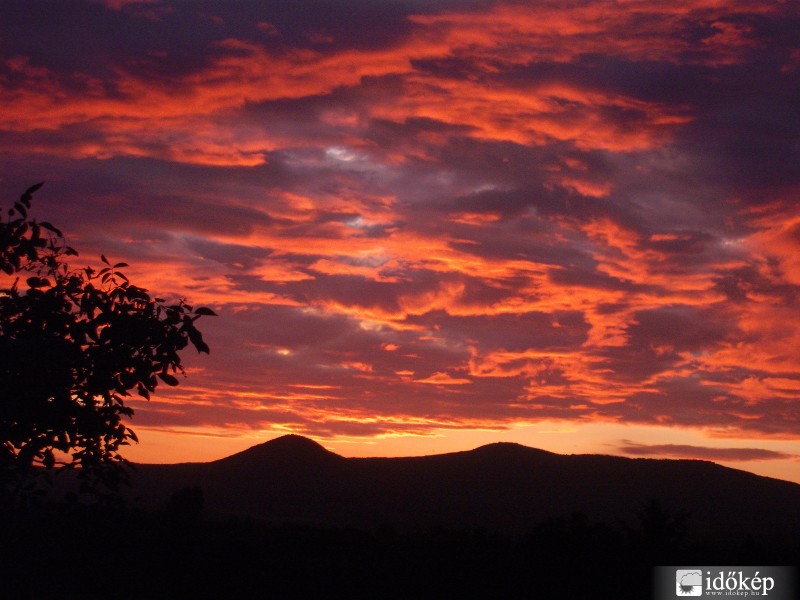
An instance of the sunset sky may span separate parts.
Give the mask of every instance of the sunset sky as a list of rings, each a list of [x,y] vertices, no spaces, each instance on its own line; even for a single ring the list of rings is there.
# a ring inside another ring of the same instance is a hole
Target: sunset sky
[[[187,298],[220,314],[199,322],[212,354],[185,353],[187,379],[134,406],[132,426],[142,440],[126,456],[144,462],[211,460],[288,432],[306,435],[344,456],[412,455],[468,449],[493,441],[513,441],[558,452],[703,459],[800,482],[800,6],[793,1],[722,1],[558,0],[527,2],[469,0],[187,1],[8,1],[0,4],[0,197],[5,208],[33,183],[47,181],[34,198],[34,216],[57,224],[80,253],[73,266],[98,265],[100,253],[131,265],[126,275],[159,296]]]

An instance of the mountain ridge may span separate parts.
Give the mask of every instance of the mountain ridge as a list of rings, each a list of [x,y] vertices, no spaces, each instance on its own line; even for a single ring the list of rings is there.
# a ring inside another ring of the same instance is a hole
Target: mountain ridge
[[[485,454],[493,453],[498,454],[527,453],[554,456],[567,456],[513,442],[494,442],[482,445],[473,449],[415,456],[384,457],[380,456],[345,457],[326,448],[321,444],[310,438],[296,434],[286,434],[258,444],[236,453],[210,462],[218,463],[238,457],[263,457],[272,458],[274,454],[291,455],[320,456],[335,457],[346,460],[377,459],[413,459],[476,453]],[[186,464],[210,464],[208,463],[182,463]]]
[[[254,460],[264,458],[268,459],[304,456],[306,458],[320,457],[333,458],[348,461],[379,461],[414,460],[444,457],[490,454],[524,455],[546,457],[595,458],[601,460],[606,459],[654,464],[661,462],[690,464],[700,463],[766,480],[786,483],[795,486],[800,486],[795,482],[722,465],[709,459],[693,458],[630,457],[607,454],[586,453],[562,454],[514,442],[492,442],[478,446],[472,449],[422,455],[346,457],[326,448],[321,444],[310,438],[297,434],[284,434],[222,458],[204,462],[158,463],[132,463],[138,467],[167,467],[172,466],[226,464],[234,459],[239,460],[249,459]]]
[[[631,458],[602,455],[561,455],[517,444],[493,443],[466,451],[415,457],[380,458],[344,458],[306,437],[289,435],[276,438],[215,462],[172,465],[138,465],[132,480],[134,493],[144,505],[162,506],[174,491],[188,487],[202,488],[208,514],[247,517],[273,523],[289,523],[372,529],[387,525],[400,530],[426,530],[434,527],[519,533],[530,530],[545,521],[579,512],[596,521],[613,522],[631,520],[642,505],[656,499],[667,511],[691,513],[694,532],[717,531],[732,535],[800,532],[800,485],[699,460]]]

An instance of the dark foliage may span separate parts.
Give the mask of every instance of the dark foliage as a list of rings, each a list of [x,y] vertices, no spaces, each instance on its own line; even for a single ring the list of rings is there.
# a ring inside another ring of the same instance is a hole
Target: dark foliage
[[[148,399],[160,381],[174,387],[183,371],[179,353],[191,343],[200,353],[210,351],[195,323],[201,316],[214,314],[209,308],[193,308],[182,299],[170,305],[130,282],[122,271],[126,263],[112,264],[102,255],[103,268],[71,269],[65,259],[78,255],[53,224],[29,218],[32,195],[42,184],[29,188],[0,221],[0,463],[0,479],[7,491],[40,467],[79,467],[86,481],[114,489],[123,474],[120,448],[137,438],[123,420],[134,412],[124,401],[132,392]]]
[[[197,520],[191,527],[174,527],[170,513],[104,509],[62,504],[9,514],[0,513],[4,542],[0,549],[0,568],[8,597],[22,600],[40,598],[87,599],[112,597],[121,599],[232,598],[461,599],[465,598],[635,600],[651,597],[653,567],[662,564],[795,564],[800,558],[800,544],[776,539],[756,548],[745,537],[732,540],[710,539],[703,543],[678,542],[660,557],[666,562],[653,561],[654,549],[645,523],[633,531],[575,514],[545,522],[531,531],[508,534],[440,527],[414,533],[398,532],[389,526],[377,529],[327,528],[286,524],[272,525],[246,518]],[[70,539],[69,551],[44,562],[40,548],[60,545]],[[120,541],[113,552],[107,552],[110,532]]]

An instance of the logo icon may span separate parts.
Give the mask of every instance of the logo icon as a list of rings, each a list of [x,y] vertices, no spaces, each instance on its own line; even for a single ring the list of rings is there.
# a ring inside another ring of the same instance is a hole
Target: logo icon
[[[699,568],[694,570],[676,570],[676,596],[683,597],[702,596],[703,592],[702,577],[702,572]]]

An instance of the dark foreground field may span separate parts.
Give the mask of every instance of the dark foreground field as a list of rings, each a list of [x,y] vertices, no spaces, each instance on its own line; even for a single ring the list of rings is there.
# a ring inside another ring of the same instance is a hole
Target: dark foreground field
[[[56,506],[2,514],[2,547],[3,597],[12,599],[303,598],[439,598],[650,599],[652,566],[674,564],[799,564],[799,544],[774,545],[745,538],[734,543],[684,543],[681,532],[655,514],[634,526],[595,523],[577,515],[549,521],[519,536],[433,528],[427,532],[399,533],[389,528],[374,531],[263,524],[248,519],[206,520],[200,515],[132,510]]]
[[[590,456],[562,456],[513,445],[494,445],[467,452],[412,459],[344,459],[303,438],[287,436],[214,463],[138,467],[124,503],[113,507],[79,503],[63,477],[47,498],[0,512],[0,597],[13,599],[304,598],[507,598],[648,600],[651,596],[652,568],[657,565],[800,565],[800,486],[698,461],[659,461]]]

